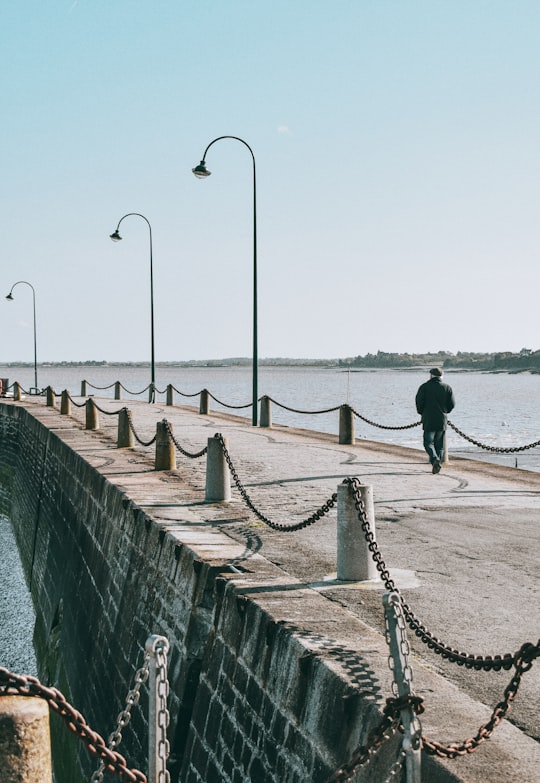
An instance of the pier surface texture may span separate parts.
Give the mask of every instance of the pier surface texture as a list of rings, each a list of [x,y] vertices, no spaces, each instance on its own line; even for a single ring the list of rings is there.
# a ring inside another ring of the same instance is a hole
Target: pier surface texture
[[[538,579],[540,474],[453,458],[434,476],[423,451],[358,440],[352,445],[339,445],[335,436],[282,427],[256,428],[240,417],[211,412],[203,416],[191,407],[129,402],[132,425],[139,437],[133,448],[117,448],[119,401],[94,398],[101,409],[98,430],[85,429],[85,409],[74,406],[67,416],[41,398],[0,402],[0,512],[11,518],[36,612],[35,645],[41,682],[58,687],[95,730],[105,737],[113,730],[149,634],[161,634],[169,640],[171,783],[322,783],[366,741],[392,691],[382,603],[383,583],[339,583],[336,578],[336,510],[295,532],[271,528],[251,510],[234,483],[230,502],[205,502],[206,457],[191,458],[178,450],[176,469],[155,471],[155,445],[148,445],[165,417],[177,442],[190,454],[198,453],[217,432],[226,437],[229,454],[245,493],[264,517],[285,527],[299,523],[325,504],[345,479],[355,476],[373,488],[377,542],[388,569],[407,604],[430,632],[452,648],[477,655],[514,654],[524,642],[538,642],[540,622]],[[423,699],[422,735],[445,744],[474,737],[503,697],[514,671],[482,672],[441,659],[407,626],[414,692]],[[422,780],[432,783],[540,782],[540,660],[524,675],[509,713],[476,752],[448,759],[422,753]],[[98,764],[52,715],[53,759],[57,781],[85,781]],[[121,750],[132,766],[146,771],[147,710],[144,697],[125,730]],[[398,751],[399,732],[354,774],[356,783],[386,780]]]

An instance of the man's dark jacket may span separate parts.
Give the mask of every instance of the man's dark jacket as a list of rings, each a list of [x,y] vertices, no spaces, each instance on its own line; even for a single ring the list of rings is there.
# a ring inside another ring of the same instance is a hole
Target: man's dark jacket
[[[439,377],[433,377],[420,386],[415,399],[417,411],[421,416],[424,431],[437,431],[446,430],[447,420],[446,414],[451,412],[455,405],[455,401],[452,389],[448,384],[442,382]]]

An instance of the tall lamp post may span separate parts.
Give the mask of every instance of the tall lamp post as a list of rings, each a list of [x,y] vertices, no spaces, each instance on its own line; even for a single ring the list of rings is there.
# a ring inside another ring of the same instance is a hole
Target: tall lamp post
[[[226,135],[218,137],[209,143],[205,150],[200,164],[193,168],[192,171],[195,176],[202,179],[208,177],[211,173],[206,166],[206,156],[208,151],[213,144],[223,139],[232,139],[241,142],[249,151],[251,155],[253,164],[253,349],[252,372],[252,425],[257,427],[258,421],[258,348],[257,323],[257,240],[256,217],[256,167],[254,154],[249,144],[239,137]]]
[[[111,240],[115,242],[123,240],[119,233],[119,228],[123,220],[130,216],[137,216],[141,218],[147,223],[149,230],[150,266],[150,302],[151,324],[151,367],[150,402],[155,402],[155,349],[154,326],[154,305],[153,282],[153,260],[152,231],[151,224],[145,216],[139,213],[128,213],[119,220],[116,230],[110,235]]]
[[[34,343],[34,390],[37,394],[38,390],[37,363],[37,341],[36,318],[35,289],[30,282],[22,280],[16,282],[12,287],[8,295],[6,295],[6,299],[12,301],[14,298],[12,294],[15,287],[20,284],[24,284],[30,287],[32,291],[33,301],[33,321]]]

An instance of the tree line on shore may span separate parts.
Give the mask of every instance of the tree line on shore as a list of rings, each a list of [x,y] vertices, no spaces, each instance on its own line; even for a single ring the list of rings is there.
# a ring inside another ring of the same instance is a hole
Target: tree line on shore
[[[353,358],[339,360],[339,366],[347,368],[409,368],[421,366],[437,366],[446,369],[517,372],[529,371],[535,373],[540,373],[540,350],[535,351],[523,347],[519,353],[507,352],[486,353],[466,352],[459,352],[455,354],[446,351],[418,354],[378,352],[374,354],[369,353],[364,356],[357,356]]]
[[[540,351],[524,348],[519,353],[507,352],[484,353],[474,352],[461,352],[453,353],[445,351],[422,353],[399,353],[379,351],[375,354],[370,353],[342,359],[285,358],[281,357],[259,359],[260,366],[335,367],[342,369],[401,369],[436,366],[446,369],[487,371],[496,372],[525,372],[540,373]],[[219,367],[250,366],[253,360],[249,357],[236,357],[216,360],[195,360],[156,362],[157,367]],[[75,367],[91,366],[100,367],[139,367],[150,366],[148,361],[132,362],[123,362],[88,360],[84,361],[61,361],[40,363],[40,366]],[[9,362],[2,365],[8,367],[22,367],[31,366],[30,362]]]

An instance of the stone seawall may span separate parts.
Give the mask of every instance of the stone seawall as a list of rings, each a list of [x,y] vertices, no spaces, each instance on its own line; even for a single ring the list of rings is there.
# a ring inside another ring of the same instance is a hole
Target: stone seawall
[[[392,685],[384,640],[343,608],[336,606],[256,553],[242,566],[242,546],[204,522],[204,506],[186,522],[157,520],[135,503],[121,484],[136,462],[147,494],[158,505],[182,484],[176,472],[157,473],[143,456],[134,461],[131,450],[119,450],[102,434],[87,431],[55,410],[34,405],[0,404],[0,512],[11,517],[36,611],[35,645],[41,681],[58,687],[96,730],[106,737],[113,730],[135,670],[140,666],[145,639],[153,632],[169,638],[171,779],[173,783],[322,783],[352,752],[377,722]],[[53,757],[58,782],[82,783],[98,764],[53,715]],[[135,709],[120,749],[131,765],[146,771],[147,703],[143,693],[142,709]],[[396,756],[396,736],[356,780],[382,781]],[[457,779],[429,757],[423,765],[423,780],[449,782]],[[114,470],[104,474],[114,460]]]

